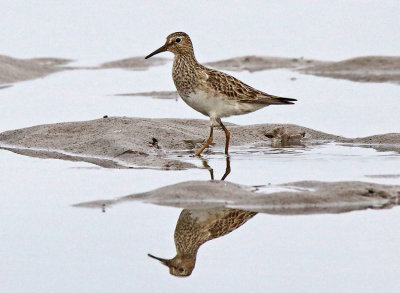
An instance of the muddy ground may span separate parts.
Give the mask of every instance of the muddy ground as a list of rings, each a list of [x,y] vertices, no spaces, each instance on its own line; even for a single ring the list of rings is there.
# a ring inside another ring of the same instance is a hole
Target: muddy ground
[[[287,69],[311,75],[362,82],[387,82],[400,84],[400,57],[394,56],[368,56],[358,57],[336,62],[307,59],[301,57],[297,58],[277,57],[255,56],[243,56],[217,61],[204,63],[204,65],[214,69],[230,71],[246,71],[253,72],[276,69]],[[169,59],[157,58],[161,61],[156,60],[154,64],[145,62],[152,59],[145,60],[140,57],[135,57],[111,62],[103,64],[100,68],[109,68],[109,64],[113,64],[111,68],[119,68],[132,69],[141,68],[146,66],[161,65],[170,61]]]
[[[197,209],[220,207],[238,208],[262,213],[286,215],[313,214],[338,213],[367,209],[384,209],[399,205],[400,201],[400,186],[394,186],[375,184],[363,182],[330,182],[308,181],[295,182],[274,186],[274,188],[281,187],[284,191],[270,192],[256,192],[257,188],[232,183],[224,181],[188,181],[163,187],[147,192],[134,194],[114,199],[106,199],[75,204],[76,207],[98,208],[103,210],[117,204],[134,201],[139,201],[162,205],[184,208]]]
[[[205,65],[215,69],[231,71],[246,71],[253,72],[267,70],[284,68],[299,72],[318,76],[350,80],[360,82],[387,82],[400,84],[400,57],[386,56],[371,56],[359,57],[337,62],[313,60],[314,59],[274,57],[254,56],[244,56],[224,60],[205,63]],[[0,55],[0,89],[5,88],[10,84],[21,81],[43,77],[52,73],[64,70],[77,70],[81,69],[90,70],[118,68],[132,70],[146,70],[154,66],[160,66],[173,61],[171,59],[156,57],[146,60],[141,56],[111,61],[93,67],[65,66],[72,60],[60,58],[43,58],[21,59],[13,58],[8,56]]]
[[[251,72],[274,69],[285,68],[307,74],[318,76],[340,79],[345,79],[360,82],[388,82],[400,84],[400,57],[386,56],[371,56],[359,57],[337,62],[313,60],[312,59],[296,58],[258,57],[260,56],[245,56],[214,62],[207,63],[210,67],[223,70],[236,71],[247,71]]]
[[[36,126],[4,132],[0,134],[0,147],[17,153],[35,157],[44,157],[88,162],[109,168],[136,168],[177,169],[196,168],[193,164],[185,162],[179,159],[179,155],[193,154],[203,143],[209,134],[209,121],[192,119],[160,119],[112,117],[88,121],[60,123]],[[317,143],[335,142],[344,144],[396,151],[400,151],[400,134],[386,134],[360,138],[347,138],[321,132],[301,126],[287,124],[264,124],[241,126],[227,123],[226,125],[231,132],[231,146],[280,147],[296,145],[310,145]],[[214,136],[213,146],[204,152],[211,152],[222,153],[225,142],[224,131],[216,130]]]
[[[245,71],[254,72],[275,69],[280,69],[284,68],[291,69],[298,69],[306,67],[315,65],[324,64],[325,62],[310,59],[298,58],[269,57],[263,56],[244,56],[218,61],[205,63],[204,65],[221,70],[234,71]]]
[[[54,58],[44,58],[22,59],[13,58],[8,56],[0,55],[0,84],[11,84],[16,82],[34,79],[42,77],[58,71],[64,70],[66,69],[62,66],[72,61],[68,59]],[[7,85],[2,85],[0,89],[7,88]]]
[[[135,57],[118,60],[108,62],[104,63],[97,67],[93,67],[92,69],[99,69],[120,68],[134,70],[146,70],[151,67],[156,66],[160,66],[172,61],[170,59],[159,57],[154,57],[150,59],[144,59],[144,55],[139,57]]]
[[[317,76],[328,77],[339,79],[345,79],[360,82],[388,82],[400,84],[400,57],[380,56],[369,56],[365,57],[360,57],[337,62],[332,62],[322,63],[298,69],[300,72]]]

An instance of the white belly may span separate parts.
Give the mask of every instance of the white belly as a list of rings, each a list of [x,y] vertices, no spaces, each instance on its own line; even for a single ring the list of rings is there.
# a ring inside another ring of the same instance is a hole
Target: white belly
[[[259,109],[264,107],[264,105],[250,104],[241,103],[237,101],[233,100],[228,100],[225,96],[221,95],[219,96],[211,95],[203,91],[198,90],[194,93],[192,93],[186,97],[182,97],[185,103],[197,111],[205,115],[210,117],[217,118],[228,117],[234,115],[239,115],[251,112]]]

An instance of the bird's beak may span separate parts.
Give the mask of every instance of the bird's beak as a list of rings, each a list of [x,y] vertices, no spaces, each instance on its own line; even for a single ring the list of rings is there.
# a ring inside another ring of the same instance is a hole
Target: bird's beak
[[[171,260],[160,258],[153,255],[149,254],[148,255],[148,256],[155,259],[159,261],[163,264],[169,267],[169,261]]]
[[[144,58],[147,59],[159,53],[167,51],[168,46],[167,45],[166,43],[165,45],[164,45],[147,56]]]

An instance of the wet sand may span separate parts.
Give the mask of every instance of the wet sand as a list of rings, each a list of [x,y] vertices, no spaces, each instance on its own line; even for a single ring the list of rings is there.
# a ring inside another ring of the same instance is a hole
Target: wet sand
[[[340,213],[366,209],[386,209],[400,204],[400,186],[394,186],[375,184],[363,182],[330,182],[306,181],[283,184],[272,187],[284,189],[283,191],[269,192],[256,192],[257,188],[232,183],[224,181],[188,181],[159,188],[148,192],[133,194],[118,198],[79,203],[73,206],[82,207],[104,209],[117,204],[133,201],[140,201],[155,204],[183,208],[198,209],[220,207],[238,208],[256,212],[271,214],[288,215],[311,214]]]
[[[250,56],[244,56],[223,60],[204,63],[205,65],[215,69],[231,71],[246,71],[253,72],[276,69],[287,69],[311,75],[362,82],[387,82],[400,84],[400,57],[388,56],[371,56],[359,57],[337,62],[315,60],[311,59],[278,57]],[[21,81],[43,77],[52,73],[64,70],[77,70],[82,69],[87,70],[110,69],[119,68],[133,70],[146,70],[154,66],[160,66],[168,63],[172,61],[171,59],[159,57],[155,57],[145,60],[143,56],[121,59],[103,63],[98,66],[89,67],[69,66],[64,66],[72,60],[60,58],[43,58],[21,59],[14,58],[0,54],[0,89],[6,87],[10,84]],[[131,95],[138,95],[139,93],[128,94]]]
[[[21,81],[29,80],[38,78],[43,77],[52,73],[64,70],[67,70],[62,66],[72,61],[68,59],[54,58],[43,58],[23,59],[19,59],[6,56],[0,54],[0,84],[9,84]],[[5,85],[0,88],[5,88],[10,85]]]
[[[105,69],[120,68],[134,70],[146,70],[151,67],[163,65],[171,61],[170,59],[155,57],[146,61],[143,57],[135,57],[112,61],[104,63],[98,66],[91,67],[73,66],[67,66],[67,64],[74,60],[62,58],[53,58],[49,57],[43,58],[38,58],[20,59],[2,55],[0,55],[0,90],[8,87],[13,83],[40,78],[53,73],[65,70],[80,70],[78,69],[88,70]]]
[[[220,70],[233,71],[246,71],[253,72],[276,69],[287,69],[307,74],[338,79],[344,79],[359,82],[387,82],[400,84],[400,57],[394,56],[366,56],[358,57],[336,62],[299,58],[276,57],[256,56],[243,56],[217,61],[204,63],[204,65]],[[162,65],[170,61],[169,59],[159,58],[152,63],[139,57],[115,61],[103,64],[98,68],[114,68],[145,69],[151,66]]]
[[[303,73],[319,76],[340,79],[345,79],[360,82],[388,82],[400,84],[400,57],[382,56],[368,56],[364,57],[360,57],[337,62],[332,62],[317,64],[299,69],[298,70]]]
[[[120,68],[134,70],[146,70],[151,67],[154,66],[160,66],[165,64],[171,61],[170,59],[159,57],[154,57],[150,59],[145,60],[143,55],[138,57],[134,57],[123,59],[107,62],[102,64],[98,67],[92,68],[95,69],[99,69]]]
[[[257,56],[245,56],[219,61],[206,63],[206,65],[217,69],[233,71],[246,71],[253,72],[267,70],[284,68],[312,75],[339,79],[343,79],[360,82],[388,82],[400,84],[400,57],[388,56],[368,56],[349,59],[337,62],[313,60],[312,59],[296,58],[263,57]]]
[[[209,121],[193,119],[152,119],[144,118],[109,117],[101,119],[79,122],[71,122],[41,125],[0,133],[0,147],[17,153],[35,157],[46,157],[89,162],[108,168],[134,168],[177,169],[196,168],[193,164],[185,162],[179,159],[179,155],[183,156],[194,153],[203,143],[209,134]],[[400,151],[400,133],[378,135],[362,138],[347,138],[318,131],[301,126],[286,124],[264,124],[241,126],[228,123],[226,125],[231,132],[231,146],[276,147],[311,145],[331,142],[366,147],[396,151]],[[216,130],[214,136],[213,146],[204,153],[222,153],[225,141],[224,131]]]
[[[286,68],[289,69],[297,69],[313,65],[324,64],[324,62],[315,60],[300,58],[291,58],[275,57],[253,56],[244,56],[218,61],[205,63],[205,65],[215,69],[233,71],[245,71],[254,72],[266,70]]]

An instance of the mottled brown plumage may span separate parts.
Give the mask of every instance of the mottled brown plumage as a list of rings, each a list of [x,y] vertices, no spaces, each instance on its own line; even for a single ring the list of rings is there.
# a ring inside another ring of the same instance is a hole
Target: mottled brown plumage
[[[200,155],[204,149],[211,144],[213,137],[213,127],[218,124],[222,127],[226,135],[225,153],[228,154],[230,133],[222,123],[221,118],[236,115],[240,115],[255,111],[269,105],[278,104],[292,104],[297,99],[285,98],[271,95],[258,90],[225,73],[216,70],[210,69],[198,63],[195,57],[191,40],[187,34],[182,32],[177,32],[168,36],[165,44],[161,47],[146,57],[146,59],[156,54],[166,51],[174,53],[174,61],[172,74],[175,85],[180,96],[187,104],[199,112],[210,117],[211,127],[210,132],[210,136],[206,143],[195,155]]]
[[[170,268],[170,273],[176,276],[189,276],[192,272],[195,266],[197,253],[201,245],[208,241],[225,235],[240,227],[258,213],[236,209],[222,208],[213,208],[209,209],[201,209],[197,210],[185,209],[181,212],[175,229],[174,238],[177,254],[173,259],[162,259],[149,254],[149,256],[158,260]]]

